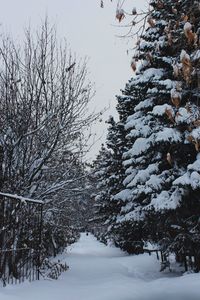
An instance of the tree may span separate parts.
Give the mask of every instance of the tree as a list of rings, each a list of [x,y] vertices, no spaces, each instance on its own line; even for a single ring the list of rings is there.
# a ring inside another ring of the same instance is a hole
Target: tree
[[[188,237],[181,240],[188,239],[189,233],[184,218],[189,218],[191,211],[186,213],[186,200],[189,191],[185,186],[181,187],[176,184],[179,177],[186,171],[188,164],[194,162],[198,149],[197,142],[190,143],[190,132],[198,132],[198,113],[194,114],[194,110],[198,111],[198,85],[197,81],[198,69],[195,57],[198,50],[198,40],[196,32],[199,25],[199,10],[194,11],[196,3],[192,1],[186,1],[174,3],[170,1],[150,1],[153,10],[150,16],[151,20],[149,27],[141,38],[134,59],[142,62],[138,72],[138,76],[132,81],[135,89],[139,84],[148,87],[147,93],[140,103],[139,108],[135,107],[133,115],[128,118],[126,127],[133,128],[130,134],[135,138],[132,148],[124,155],[129,161],[134,171],[133,179],[125,185],[131,189],[133,210],[132,208],[124,218],[137,221],[138,216],[141,223],[142,238],[146,240],[150,239],[161,244],[162,249],[167,252],[173,249],[176,253],[187,246],[180,243],[181,234]],[[171,246],[177,238],[179,242],[179,250]],[[192,40],[188,38],[187,27],[195,38]],[[191,242],[184,254],[191,253]],[[188,25],[189,21],[193,22],[193,25]],[[195,203],[197,211],[199,205]]]
[[[5,99],[1,103],[1,143],[4,148],[4,189],[11,189],[16,192],[32,194],[34,189],[38,187],[34,182],[40,175],[43,167],[51,156],[53,152],[68,146],[68,150],[73,149],[84,128],[89,125],[92,117],[85,114],[87,105],[91,97],[91,83],[87,81],[87,75],[86,62],[78,62],[67,49],[65,45],[59,45],[56,38],[56,33],[54,28],[49,28],[46,21],[40,33],[38,31],[36,40],[32,35],[30,31],[26,32],[26,40],[24,44],[24,49],[18,47],[8,38],[2,39],[1,54],[1,99]]]
[[[142,239],[143,234],[142,229],[138,222],[139,217],[136,217],[136,222],[131,221],[130,218],[131,213],[137,205],[137,203],[133,201],[133,195],[132,190],[128,184],[133,181],[137,172],[135,160],[126,156],[126,154],[132,147],[132,146],[137,139],[137,133],[145,132],[148,128],[145,124],[144,129],[139,121],[136,127],[131,113],[136,109],[136,116],[141,122],[144,118],[140,112],[141,110],[149,105],[148,101],[141,101],[145,96],[149,87],[144,83],[142,77],[140,83],[140,74],[135,79],[131,80],[126,86],[122,96],[118,96],[118,104],[117,108],[119,115],[123,116],[120,121],[123,125],[125,138],[124,139],[121,157],[122,158],[121,165],[124,169],[123,173],[124,175],[121,184],[121,189],[113,198],[121,203],[121,210],[116,219],[116,222],[114,226],[114,239],[116,244],[123,249],[131,253],[138,253],[141,251]]]
[[[26,30],[24,44],[20,46],[8,36],[2,37],[0,48],[0,135],[1,158],[0,162],[1,190],[7,192],[44,200],[46,204],[45,213],[50,232],[51,240],[55,237],[54,230],[57,237],[62,234],[62,241],[67,240],[63,228],[69,228],[70,221],[64,216],[67,210],[72,210],[72,200],[76,200],[84,192],[80,183],[84,176],[82,168],[83,145],[82,140],[85,130],[98,115],[88,113],[88,105],[93,95],[93,87],[87,76],[87,61],[83,59],[79,60],[71,53],[66,44],[57,40],[55,27],[50,27],[47,19],[39,31],[33,33],[30,29]],[[68,204],[61,206],[62,201]],[[53,223],[52,230],[49,225]]]
[[[119,114],[119,121],[116,122],[112,116],[107,122],[109,124],[107,137],[106,142],[107,149],[103,146],[97,157],[97,159],[94,163],[94,172],[99,183],[97,186],[101,188],[96,191],[97,195],[96,199],[98,204],[97,203],[98,210],[97,208],[96,214],[102,215],[103,211],[104,219],[103,223],[104,231],[104,236],[106,230],[106,238],[112,240],[116,242],[115,238],[116,224],[116,219],[123,203],[117,198],[114,196],[119,193],[123,186],[123,181],[125,177],[125,169],[122,163],[123,159],[122,157],[124,152],[127,147],[125,140],[126,132],[124,126],[124,122],[127,116],[127,111],[131,108],[130,99],[125,96],[117,97],[117,110]]]
[[[135,243],[146,241],[156,242],[166,254],[174,252],[179,260],[185,261],[187,257],[193,256],[195,261],[195,268],[199,270],[199,226],[198,222],[199,208],[198,194],[199,190],[199,175],[197,169],[198,164],[199,140],[199,51],[200,6],[197,1],[157,1],[150,1],[150,9],[145,18],[148,26],[138,41],[132,63],[132,67],[136,74],[129,84],[129,98],[133,104],[127,115],[124,125],[127,135],[126,150],[123,154],[126,177],[124,181],[125,188],[114,197],[125,203],[116,219],[118,231],[116,231],[119,244],[130,252],[138,252],[138,246],[135,250]],[[118,20],[122,22],[123,16],[119,16]]]
[[[56,153],[56,156],[53,155],[53,159],[49,162],[44,171],[41,179],[43,183],[42,186],[41,193],[38,198],[45,199],[44,224],[45,236],[50,238],[46,240],[45,248],[51,253],[55,255],[65,248],[66,244],[73,242],[79,235],[80,222],[82,221],[82,207],[84,204],[84,195],[86,192],[85,180],[86,182],[86,173],[84,169],[84,164],[79,156],[67,151],[61,151],[60,153]]]
[[[93,224],[94,234],[101,240],[106,241],[106,238],[105,238],[108,226],[107,220],[110,215],[111,211],[109,210],[110,200],[110,188],[109,184],[110,172],[111,156],[111,152],[102,144],[100,151],[93,163],[91,167],[91,178],[94,178],[96,187],[91,197],[94,199],[94,208],[93,210],[94,218],[89,222]]]

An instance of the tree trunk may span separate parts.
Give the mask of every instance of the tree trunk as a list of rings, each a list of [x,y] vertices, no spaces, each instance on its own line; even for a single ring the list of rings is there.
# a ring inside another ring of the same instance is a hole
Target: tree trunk
[[[4,155],[3,148],[4,147],[0,146],[0,191],[2,189],[3,185],[3,166],[2,168],[3,163],[3,159]]]

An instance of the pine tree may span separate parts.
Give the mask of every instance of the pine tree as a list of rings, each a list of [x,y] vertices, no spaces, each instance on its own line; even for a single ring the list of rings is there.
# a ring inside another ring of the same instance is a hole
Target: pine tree
[[[197,236],[190,233],[193,222],[189,217],[196,218],[199,213],[199,205],[198,194],[198,187],[194,192],[194,187],[188,182],[186,187],[182,176],[190,178],[193,183],[197,179],[188,175],[194,167],[189,166],[195,161],[199,146],[199,102],[199,22],[200,13],[198,1],[151,1],[152,12],[148,16],[149,26],[139,41],[133,61],[140,61],[136,76],[131,82],[131,93],[133,97],[134,108],[127,118],[125,129],[129,130],[127,137],[127,146],[132,142],[132,146],[124,155],[127,176],[124,182],[126,189],[114,197],[125,201],[126,205],[122,208],[117,220],[118,226],[122,229],[121,244],[127,242],[127,235],[129,231],[130,243],[132,237],[132,246],[140,240],[150,240],[161,244],[161,249],[167,252],[174,251],[178,256],[180,249],[184,249],[182,256],[192,255],[196,257],[198,256],[192,248],[197,248],[193,241]],[[135,95],[140,88],[140,97]],[[190,197],[195,199],[189,202]],[[196,208],[197,213],[193,214]]]
[[[115,242],[114,234],[115,232],[115,225],[117,216],[120,211],[122,204],[120,200],[115,198],[115,195],[119,193],[123,187],[124,173],[124,167],[122,163],[122,156],[124,151],[125,129],[124,131],[123,116],[124,111],[122,108],[119,120],[117,123],[111,116],[107,123],[110,125],[108,129],[108,133],[106,142],[107,146],[111,153],[111,157],[109,165],[109,169],[110,175],[108,181],[108,187],[110,196],[109,199],[109,208],[110,214],[107,220],[108,227],[107,232],[107,237]],[[121,108],[118,102],[118,112]]]
[[[126,121],[132,114],[134,108],[138,106],[138,110],[142,104],[140,103],[141,99],[145,94],[148,88],[147,86],[143,85],[134,85],[131,79],[126,85],[124,90],[122,91],[123,95],[117,97],[118,102],[117,109],[121,125],[123,128],[123,132],[124,134],[122,151],[121,156],[121,166],[123,170],[123,180],[121,183],[121,191],[117,194],[113,198],[115,202],[119,202],[121,205],[121,211],[116,217],[116,221],[113,225],[113,239],[116,245],[130,253],[138,253],[142,252],[142,246],[143,244],[141,240],[142,234],[140,227],[138,225],[134,224],[124,217],[127,212],[132,209],[132,195],[130,187],[123,188],[123,183],[124,185],[134,178],[134,170],[133,163],[132,159],[128,159],[123,164],[123,157],[129,148],[130,149],[136,138],[134,136],[131,131],[131,126],[127,126]],[[141,126],[136,129],[141,131]]]
[[[103,145],[100,152],[94,164],[95,175],[97,179],[98,183],[98,187],[96,199],[96,207],[98,208],[96,213],[100,216],[102,229],[103,228],[104,238],[113,240],[114,227],[113,226],[116,222],[116,217],[118,214],[122,205],[120,200],[115,199],[115,195],[122,189],[122,184],[124,177],[124,168],[122,164],[122,156],[124,149],[124,143],[125,135],[124,126],[121,121],[122,117],[117,123],[111,116],[107,122],[109,125],[107,138],[106,142],[107,150]]]
[[[102,144],[100,151],[92,165],[92,171],[93,177],[96,183],[96,190],[92,196],[94,199],[94,218],[92,221],[94,229],[94,234],[101,240],[105,241],[105,238],[108,225],[106,223],[107,219],[108,219],[111,213],[108,209],[110,197],[109,185],[108,183],[110,174],[109,171],[109,167],[111,158],[111,154],[106,147]]]

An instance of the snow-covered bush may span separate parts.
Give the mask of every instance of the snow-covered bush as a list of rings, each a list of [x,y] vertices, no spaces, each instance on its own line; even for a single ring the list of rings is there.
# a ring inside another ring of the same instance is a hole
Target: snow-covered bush
[[[67,271],[69,268],[66,263],[63,263],[58,260],[59,261],[52,261],[46,258],[43,262],[41,266],[40,271],[41,275],[45,278],[48,278],[56,280],[61,274],[63,272]]]

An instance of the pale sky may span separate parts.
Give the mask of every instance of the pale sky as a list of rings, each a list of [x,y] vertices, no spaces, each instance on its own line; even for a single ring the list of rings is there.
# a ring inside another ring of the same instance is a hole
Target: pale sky
[[[21,37],[23,33],[23,28],[30,24],[33,29],[38,26],[47,14],[52,23],[57,25],[57,30],[60,37],[66,39],[70,45],[71,49],[81,57],[85,56],[89,57],[89,62],[88,67],[90,71],[90,78],[95,84],[96,90],[96,94],[91,107],[97,111],[101,110],[105,107],[110,107],[103,117],[103,121],[96,124],[92,130],[96,132],[98,137],[102,136],[101,141],[98,141],[91,150],[90,155],[93,158],[97,152],[100,145],[105,140],[106,130],[105,120],[111,115],[116,116],[115,106],[116,102],[115,95],[120,93],[120,89],[124,88],[125,84],[131,77],[133,73],[130,67],[131,53],[128,57],[126,50],[134,46],[134,41],[128,41],[125,39],[120,39],[115,36],[121,34],[123,30],[113,26],[118,24],[115,19],[115,4],[108,0],[104,0],[105,4],[105,8],[101,9],[99,4],[101,0],[7,0],[2,2],[0,14],[1,32],[11,32],[14,38]],[[138,8],[145,8],[145,4],[148,0],[126,0],[127,4],[132,9],[132,5]]]

